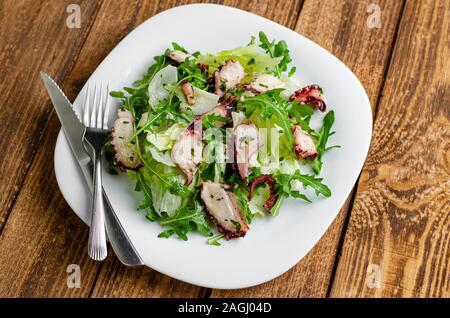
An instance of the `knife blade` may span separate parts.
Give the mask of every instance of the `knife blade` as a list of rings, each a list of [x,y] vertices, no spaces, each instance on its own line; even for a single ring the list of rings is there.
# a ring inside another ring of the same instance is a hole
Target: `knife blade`
[[[82,140],[82,136],[85,128],[70,102],[63,92],[53,79],[44,72],[39,72],[53,104],[66,138],[75,157],[79,165],[89,189],[92,194],[92,172],[90,158],[83,147]],[[144,264],[118,219],[103,188],[103,195],[105,206],[105,226],[109,241],[118,259],[124,264],[128,266],[138,266]]]
[[[82,138],[85,127],[84,126],[72,107],[71,103],[56,83],[50,76],[43,72],[39,73],[44,81],[44,84],[51,99],[60,122],[66,138],[75,157],[90,188],[92,187],[92,175],[88,165],[90,161],[90,158],[86,152],[82,144]]]

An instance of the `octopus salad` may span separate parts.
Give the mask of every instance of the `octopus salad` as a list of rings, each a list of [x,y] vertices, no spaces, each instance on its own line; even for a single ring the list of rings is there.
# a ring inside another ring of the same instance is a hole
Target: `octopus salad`
[[[311,195],[328,197],[332,194],[320,177],[324,153],[337,146],[327,146],[334,120],[334,112],[329,110],[321,87],[316,83],[301,85],[293,78],[297,68],[291,66],[292,59],[285,41],[270,40],[262,31],[258,37],[252,37],[248,45],[212,54],[190,52],[176,42],[161,55],[154,57],[154,63],[143,76],[131,86],[109,94],[122,102],[105,149],[110,173],[126,172],[136,183],[135,190],[143,194],[138,209],[144,212],[148,220],[159,223],[163,229],[159,237],[167,238],[173,236],[187,241],[189,232],[196,232],[206,237],[209,244],[220,245],[219,241],[242,238],[250,231],[252,221],[256,218],[278,215],[283,201],[290,197],[312,202]],[[311,119],[318,115],[320,125],[312,128]]]

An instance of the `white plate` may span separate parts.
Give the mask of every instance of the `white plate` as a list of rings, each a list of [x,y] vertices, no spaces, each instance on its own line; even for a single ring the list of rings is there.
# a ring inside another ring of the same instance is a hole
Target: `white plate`
[[[369,100],[361,84],[352,72],[332,54],[306,38],[274,22],[244,11],[217,5],[196,4],[178,7],[163,12],[149,19],[124,38],[98,67],[88,81],[108,81],[114,90],[119,90],[124,86],[128,86],[142,75],[153,62],[151,57],[161,54],[174,40],[192,51],[213,52],[245,45],[252,35],[256,35],[262,30],[271,38],[287,40],[294,63],[297,68],[297,77],[303,85],[317,83],[323,87],[328,106],[336,112],[335,133],[330,140],[330,144],[339,144],[343,147],[325,155],[323,172],[324,182],[332,189],[333,195],[329,198],[317,198],[311,205],[295,199],[285,202],[278,217],[255,220],[245,238],[226,242],[219,247],[207,245],[205,237],[191,233],[188,243],[175,238],[165,239],[156,238],[162,229],[158,224],[149,222],[136,208],[141,196],[133,191],[134,185],[126,175],[114,176],[104,173],[104,187],[119,218],[146,265],[160,272],[180,280],[205,287],[227,289],[248,287],[268,281],[282,274],[301,260],[321,237],[334,219],[350,192],[359,174],[367,154],[371,136],[372,118]],[[55,170],[59,186],[70,207],[87,223],[89,222],[89,202],[83,179],[62,132],[60,132],[55,149]],[[84,89],[73,104],[79,109]]]

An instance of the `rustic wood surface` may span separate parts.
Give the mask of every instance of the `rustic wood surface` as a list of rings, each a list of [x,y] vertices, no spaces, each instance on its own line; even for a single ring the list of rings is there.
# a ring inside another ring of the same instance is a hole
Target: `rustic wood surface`
[[[360,179],[348,226],[346,231],[342,253],[330,295],[338,297],[359,296],[422,297],[450,297],[450,122],[449,118],[450,112],[450,1],[437,1],[411,1],[406,4],[404,14],[409,19],[402,19],[396,44],[376,118],[371,149]],[[379,265],[380,275],[379,289],[373,281],[367,285],[367,269],[370,264]]]
[[[336,0],[247,1],[227,0],[220,3],[250,11],[278,22],[310,38],[333,53],[352,69],[364,85],[371,102],[375,121],[373,139],[368,158],[355,191],[349,198],[332,225],[311,252],[291,270],[273,281],[252,288],[232,291],[210,290],[178,281],[147,268],[126,268],[112,255],[102,264],[91,261],[86,252],[88,229],[68,207],[58,189],[53,170],[53,150],[60,125],[37,72],[44,69],[60,83],[70,99],[74,98],[91,73],[114,46],[135,27],[150,17],[166,9],[194,1],[77,1],[53,1],[8,0],[0,2],[0,108],[0,121],[9,123],[13,118],[15,125],[1,125],[0,166],[0,296],[7,297],[332,297],[450,297],[450,192],[449,170],[450,48],[450,4],[449,0],[431,1],[368,0],[364,1]],[[68,30],[66,8],[69,3],[79,3],[82,11],[82,28]],[[68,264],[79,264],[82,272],[81,288],[67,288],[67,268]],[[369,28],[367,7],[372,3],[379,5],[381,12],[381,28]]]

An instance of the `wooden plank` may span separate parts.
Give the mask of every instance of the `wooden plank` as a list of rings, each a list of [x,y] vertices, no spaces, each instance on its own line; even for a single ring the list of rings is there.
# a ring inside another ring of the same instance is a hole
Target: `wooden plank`
[[[177,281],[147,268],[134,269],[121,266],[115,257],[109,257],[102,269],[92,295],[94,297],[202,297],[207,293],[205,289]],[[300,3],[299,1],[286,1],[281,4],[277,4],[271,1],[267,1],[245,2],[233,0],[234,1],[224,1],[223,4],[236,7],[250,11],[274,20],[287,26],[294,26],[295,24]],[[141,10],[137,23],[138,23],[154,14],[152,10],[144,5]],[[163,10],[186,2],[172,1],[161,1],[157,9]]]
[[[294,28],[298,18],[303,0],[290,0],[280,1],[276,2],[268,0],[255,0],[251,1],[231,0],[224,0],[222,3],[227,6],[239,8],[253,13],[259,15],[283,25],[289,28]]]
[[[89,295],[101,264],[93,262],[87,256],[86,250],[88,234],[88,228],[68,207],[61,195],[54,176],[53,155],[56,138],[60,125],[55,114],[52,110],[44,131],[44,137],[0,239],[0,296],[7,297],[20,296],[24,297],[85,296]],[[103,4],[75,65],[63,87],[69,98],[73,99],[78,91],[95,68],[123,36],[129,32],[135,21],[135,17],[139,7],[139,1],[130,2],[108,1]],[[78,264],[81,270],[81,288],[68,289],[66,281],[68,276],[66,271],[69,264]],[[42,104],[51,109],[49,99],[41,82],[37,80],[38,93],[44,96]],[[64,47],[70,47],[67,43],[65,46],[54,50],[56,54],[65,54]],[[54,75],[62,71],[49,69],[49,74]],[[86,15],[86,25],[81,27],[88,27]]]
[[[450,27],[450,1],[408,1],[405,7],[404,14],[382,97],[374,129],[372,147],[359,184],[331,294],[334,297],[450,297],[450,181],[449,160],[450,122],[449,118],[450,90],[450,38],[448,34]]]
[[[46,101],[47,97],[40,84],[39,70],[45,69],[53,74],[58,81],[66,77],[85,40],[91,25],[91,18],[96,14],[98,7],[96,1],[78,1],[81,9],[83,27],[79,29],[69,29],[66,24],[67,16],[66,7],[72,2],[68,0],[64,1],[51,1],[43,3],[39,1],[14,1],[2,1],[0,5],[1,18],[0,29],[0,36],[2,44],[0,50],[0,84],[2,93],[0,97],[0,122],[7,123],[14,121],[13,125],[0,125],[0,160],[2,164],[0,172],[0,232],[14,201],[42,136],[42,131],[51,109]]]
[[[402,1],[377,1],[382,11],[382,29],[368,29],[367,24],[367,7],[372,1],[325,1],[321,2],[306,0],[304,4],[298,21],[295,30],[311,39],[334,54],[350,67],[362,82],[369,96],[373,109],[378,97],[383,81],[383,75],[387,66],[397,24],[399,20],[402,6]],[[274,280],[256,287],[237,291],[223,291],[215,290],[211,293],[213,297],[326,297],[332,274],[338,245],[349,204],[348,199],[336,219],[319,242],[308,254],[304,259],[288,272]]]

